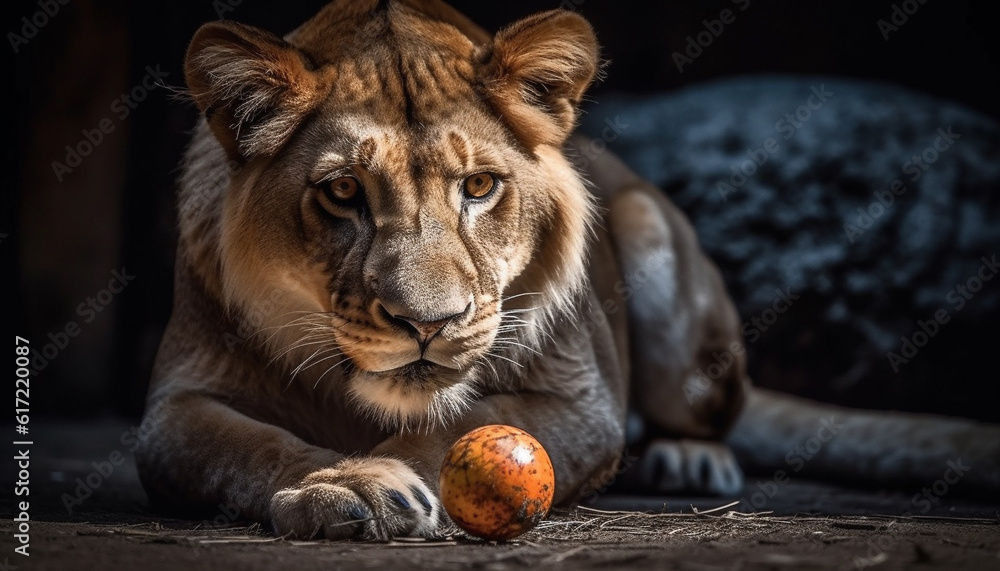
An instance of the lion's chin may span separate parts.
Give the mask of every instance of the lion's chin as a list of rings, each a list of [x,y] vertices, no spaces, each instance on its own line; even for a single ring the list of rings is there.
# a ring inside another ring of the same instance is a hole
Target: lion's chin
[[[376,372],[357,371],[348,382],[348,393],[356,406],[375,420],[383,429],[397,431],[430,429],[436,426],[445,426],[467,410],[478,394],[473,385],[471,371],[461,371],[423,360],[418,360],[388,371]]]

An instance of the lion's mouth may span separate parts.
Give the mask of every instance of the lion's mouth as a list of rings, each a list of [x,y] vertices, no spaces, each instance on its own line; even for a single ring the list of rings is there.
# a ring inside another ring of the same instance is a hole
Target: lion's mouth
[[[406,378],[422,378],[446,367],[423,358],[402,366],[388,373],[394,373],[398,376]]]
[[[461,375],[461,370],[450,366],[442,365],[422,358],[396,368],[378,372],[372,374],[385,378],[392,378],[394,382],[415,388],[427,388],[434,389],[450,385],[457,380],[456,378]]]
[[[440,365],[424,359],[419,359],[396,368],[381,372],[361,372],[352,378],[349,385],[349,392],[358,406],[369,413],[384,427],[395,430],[410,427],[441,425],[468,408],[477,394],[468,372]]]
[[[411,361],[401,363],[395,362],[376,363],[376,367],[368,366],[361,366],[356,362],[354,363],[357,369],[373,375],[382,375],[395,377],[418,378],[425,375],[437,373],[444,374],[460,373],[463,369],[457,366],[450,360],[444,363],[438,362],[431,357],[423,355]]]

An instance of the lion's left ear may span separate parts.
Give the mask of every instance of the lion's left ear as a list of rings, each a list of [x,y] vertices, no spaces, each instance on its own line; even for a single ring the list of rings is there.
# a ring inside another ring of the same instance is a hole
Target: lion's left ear
[[[246,159],[256,155],[273,153],[284,143],[299,124],[322,100],[331,80],[329,70],[315,71],[304,54],[274,34],[251,26],[223,21],[203,25],[196,33],[189,47],[185,62],[185,79],[196,104],[205,115],[212,131],[232,159]]]
[[[585,19],[577,14],[563,10],[552,10],[523,19],[498,32],[487,52],[483,76],[486,98],[498,111],[518,137],[530,147],[544,144],[557,146],[563,143],[574,128],[579,101],[597,73],[600,59],[599,48],[593,29]]]

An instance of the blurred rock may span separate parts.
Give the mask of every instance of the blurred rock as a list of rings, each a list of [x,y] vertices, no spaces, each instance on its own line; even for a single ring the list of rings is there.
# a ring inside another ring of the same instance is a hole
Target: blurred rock
[[[1000,127],[990,119],[961,106],[887,85],[818,77],[760,77],[713,82],[654,97],[607,96],[588,107],[582,130],[595,135],[594,153],[606,145],[661,188],[692,218],[705,249],[720,267],[741,314],[751,358],[751,373],[758,384],[852,406],[927,411],[998,421],[996,329],[1000,319],[1000,281],[993,263],[1000,251]],[[778,289],[800,297],[783,312],[773,311]],[[609,120],[623,126],[619,135],[603,130]]]

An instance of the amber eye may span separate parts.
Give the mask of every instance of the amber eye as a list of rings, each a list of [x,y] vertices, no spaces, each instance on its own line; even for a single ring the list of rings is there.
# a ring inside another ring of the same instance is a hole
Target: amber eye
[[[481,199],[486,197],[492,193],[496,186],[496,181],[494,177],[488,173],[477,173],[465,179],[464,184],[464,192],[467,197],[475,199]]]
[[[344,176],[323,182],[319,185],[322,195],[320,201],[328,210],[332,207],[348,208],[356,206],[363,190],[359,181],[354,176]]]
[[[331,200],[342,202],[348,202],[355,198],[358,193],[360,186],[358,180],[352,177],[340,177],[327,183],[325,191]]]

